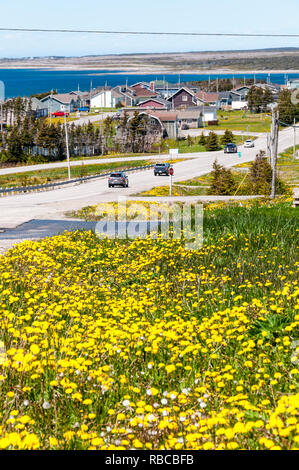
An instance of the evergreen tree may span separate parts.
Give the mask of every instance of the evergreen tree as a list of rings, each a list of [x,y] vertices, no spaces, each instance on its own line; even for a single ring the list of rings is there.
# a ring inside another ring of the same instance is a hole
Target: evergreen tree
[[[221,144],[225,146],[225,145],[229,143],[233,143],[235,139],[234,135],[233,134],[230,130],[226,129],[224,134],[221,138]]]
[[[272,168],[267,159],[264,155],[264,152],[260,152],[260,154],[256,155],[256,159],[252,162],[247,179],[247,183],[242,190],[242,193],[256,195],[270,195],[271,191],[272,181]],[[277,192],[280,194],[284,194],[287,190],[287,186],[277,177],[276,182]]]
[[[231,170],[225,168],[221,165],[215,160],[213,166],[211,188],[211,194],[216,195],[233,195],[237,188],[236,182],[234,180]]]
[[[205,146],[206,144],[206,137],[204,136],[204,132],[202,132],[200,137],[198,141],[198,144]]]
[[[289,90],[282,90],[279,96],[278,103],[278,108],[280,116],[280,120],[285,123],[288,124],[293,124],[295,118],[297,123],[298,120],[299,122],[299,104],[296,104],[292,103],[292,92]]]
[[[250,111],[257,113],[261,112],[264,103],[263,102],[263,98],[264,92],[262,88],[253,86],[254,87],[251,87],[247,95],[247,97],[248,107]]]
[[[192,137],[188,134],[187,139],[187,144],[188,146],[192,146],[193,145],[193,141]]]
[[[212,131],[211,131],[208,136],[206,142],[206,149],[209,151],[215,151],[219,149],[218,137],[217,134]]]

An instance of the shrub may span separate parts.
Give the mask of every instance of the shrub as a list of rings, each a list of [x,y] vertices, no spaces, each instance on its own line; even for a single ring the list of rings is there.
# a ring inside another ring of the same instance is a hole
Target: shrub
[[[230,169],[226,169],[215,161],[213,165],[212,179],[211,188],[211,194],[216,195],[230,195],[235,192],[237,187],[234,178]]]

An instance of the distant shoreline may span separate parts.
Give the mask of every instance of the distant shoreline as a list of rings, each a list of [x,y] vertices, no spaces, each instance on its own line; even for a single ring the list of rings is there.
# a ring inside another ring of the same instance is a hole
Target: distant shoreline
[[[150,74],[167,75],[176,75],[180,74],[189,75],[193,74],[196,75],[229,75],[236,74],[240,75],[247,74],[261,74],[265,75],[272,74],[299,74],[299,69],[274,69],[258,70],[220,69],[192,69],[168,70],[164,68],[160,69],[152,68],[148,67],[144,68],[135,68],[129,69],[121,66],[116,68],[117,67],[90,67],[73,65],[65,66],[52,66],[40,64],[30,65],[14,64],[13,66],[9,66],[6,64],[0,64],[0,70],[33,70],[56,71],[91,71],[90,76],[103,76],[109,74],[111,71],[111,74],[128,75],[146,75]],[[93,70],[97,70],[97,72],[92,72]]]

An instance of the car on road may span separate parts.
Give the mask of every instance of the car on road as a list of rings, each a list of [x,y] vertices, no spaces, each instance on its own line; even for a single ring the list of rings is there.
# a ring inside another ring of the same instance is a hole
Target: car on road
[[[251,148],[255,146],[254,141],[249,139],[245,141],[244,146],[244,147],[249,148]]]
[[[232,143],[227,143],[224,149],[224,153],[237,153],[237,148],[236,144]]]
[[[170,172],[169,174],[170,167],[169,163],[157,163],[154,168],[154,176],[161,175],[165,174],[163,175],[169,176]]]
[[[117,186],[127,187],[129,186],[128,177],[124,172],[114,172],[116,173],[111,173],[108,179],[108,187],[112,187]]]

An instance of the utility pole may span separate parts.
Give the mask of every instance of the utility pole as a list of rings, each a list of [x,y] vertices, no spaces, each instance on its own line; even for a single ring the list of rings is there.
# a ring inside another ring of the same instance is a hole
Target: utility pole
[[[5,87],[4,82],[0,81],[0,104],[1,110],[0,110],[1,128],[1,137],[3,133],[3,104],[5,101]],[[7,120],[7,114],[6,116],[6,122]]]
[[[276,195],[276,188],[277,158],[278,148],[279,126],[279,111],[274,111],[273,109],[272,114],[272,126],[271,133],[272,155],[272,180],[271,199],[274,199]]]
[[[295,160],[296,156],[296,119],[294,116],[294,128],[293,126],[294,132],[294,137],[293,152],[293,156]]]
[[[52,125],[52,94],[53,90],[51,90],[50,101],[50,125]]]
[[[68,172],[68,179],[71,180],[71,176],[70,161],[69,149],[68,134],[67,122],[66,117],[66,113],[64,113],[64,120],[65,130],[66,148],[67,154]]]
[[[272,159],[271,154],[272,156],[271,149],[271,134],[267,133],[267,149],[268,161],[271,166],[272,166]]]
[[[170,174],[170,195],[172,198],[172,171]],[[172,168],[172,153],[171,156],[171,163],[170,167]]]
[[[91,107],[92,91],[92,80],[90,84],[89,100],[89,110],[91,113]]]
[[[3,105],[1,100],[0,104],[1,103],[0,105],[1,109],[0,117],[1,121],[1,135],[3,132]]]

